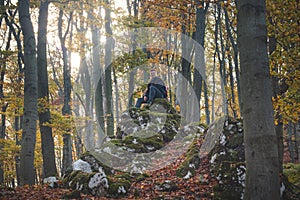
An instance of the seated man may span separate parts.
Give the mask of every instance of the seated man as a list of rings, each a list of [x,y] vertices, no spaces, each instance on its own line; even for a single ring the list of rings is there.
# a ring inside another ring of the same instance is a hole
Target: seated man
[[[147,86],[147,88],[144,92],[144,94],[142,98],[138,98],[138,99],[135,106],[136,108],[140,108],[143,103],[147,103],[151,105],[152,105],[154,99],[157,98],[166,98],[167,96],[167,91],[164,83],[161,78],[159,78],[156,74],[156,72],[153,68],[150,72],[151,79]]]

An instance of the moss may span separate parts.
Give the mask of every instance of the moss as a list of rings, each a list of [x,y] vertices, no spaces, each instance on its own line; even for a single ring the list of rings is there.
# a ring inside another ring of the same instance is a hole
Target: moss
[[[284,165],[284,169],[283,171],[284,173],[287,177],[289,182],[290,182],[300,187],[300,164],[289,163]]]
[[[110,142],[118,146],[122,146],[122,140],[117,139],[113,139],[111,140],[110,141]]]
[[[78,190],[82,192],[87,194],[90,193],[90,189],[88,186],[89,180],[90,180],[92,176],[94,176],[97,172],[90,173],[86,173],[81,171],[73,171],[73,172],[69,174],[69,176],[64,179],[64,184],[65,182],[66,186],[74,190]]]
[[[117,142],[118,141],[113,141],[116,145],[120,146],[124,146],[131,149],[134,149],[136,153],[145,153],[150,151],[154,151],[159,149],[163,147],[164,145],[163,137],[159,134],[158,133],[150,137],[144,138],[146,137],[127,136],[124,139],[124,140]],[[153,147],[153,149],[151,150],[147,147]]]
[[[284,168],[284,173],[282,177],[281,176],[281,180],[285,187],[285,191],[284,191],[282,199],[285,200],[299,200],[300,192],[299,182],[298,181],[298,186],[295,184],[289,181],[288,177],[285,174],[285,170]],[[290,168],[290,163],[286,165],[284,165],[284,167],[288,167],[289,170]],[[294,165],[293,163],[292,165]]]
[[[227,190],[222,187],[218,186],[216,186],[212,189],[214,190],[214,195],[215,193],[214,198],[216,200],[240,200],[241,198],[240,194],[236,193],[232,193],[232,191],[231,190]]]
[[[162,136],[164,141],[165,142],[169,142],[174,139],[174,138],[177,133],[177,131],[175,131],[176,129],[174,131],[174,125],[170,123],[166,123],[164,126],[159,132]]]
[[[156,126],[158,125],[153,126],[155,127],[150,127],[147,129],[142,129],[137,132],[134,133],[129,136],[131,136],[134,138],[132,139],[137,138],[147,138],[156,134],[158,129],[161,128]],[[126,138],[123,139],[126,140]]]
[[[242,195],[244,189],[245,179],[245,160],[244,153],[243,134],[242,121],[228,118],[223,129],[223,131],[219,139],[214,147],[210,153],[208,154],[209,160],[214,160],[211,167],[211,172],[212,176],[216,177],[219,183],[214,189],[215,199],[240,199]]]
[[[189,149],[186,155],[185,161],[180,165],[176,172],[176,176],[181,177],[181,178],[185,176],[190,172],[193,177],[195,174],[195,170],[199,168],[200,161],[199,154],[199,150],[197,146],[195,140]]]
[[[243,135],[239,134],[235,134],[231,137],[230,137],[226,145],[229,148],[233,149],[237,148],[243,144]]]
[[[114,198],[119,198],[127,195],[131,185],[129,180],[128,180],[124,178],[108,177],[109,187],[107,193],[107,197]]]
[[[133,107],[129,108],[128,112],[130,117],[134,119],[137,119],[138,118],[141,111],[144,111],[144,109],[137,108]]]
[[[166,113],[174,114],[177,113],[175,109],[170,103],[170,102],[166,101],[168,100],[164,98],[157,98],[155,99],[154,100],[153,105],[150,106],[150,110],[155,111],[159,111],[161,110],[161,106],[163,107]]]
[[[155,148],[157,150],[163,147],[164,145],[163,137],[159,134],[156,134],[151,137],[145,138],[140,138],[140,142],[145,146],[151,146]]]
[[[76,190],[72,191],[71,192],[64,195],[63,196],[62,198],[65,199],[81,199],[81,196],[80,191]]]
[[[128,173],[124,173],[126,172],[119,174],[118,174],[113,177],[120,179],[124,179],[130,181],[132,180],[133,176]]]
[[[137,182],[139,182],[145,180],[145,179],[151,177],[147,174],[143,173],[144,174],[136,174],[136,177],[135,178]]]
[[[104,170],[105,174],[108,175],[112,173],[112,169],[104,163],[110,163],[105,161],[103,156],[102,155],[101,159],[97,159],[97,154],[99,153],[92,151],[88,151],[86,152],[80,156],[81,159],[87,162],[91,165],[92,171],[94,171],[98,172],[100,167]],[[109,156],[108,159],[111,159],[111,156]],[[105,148],[105,146],[102,147]]]

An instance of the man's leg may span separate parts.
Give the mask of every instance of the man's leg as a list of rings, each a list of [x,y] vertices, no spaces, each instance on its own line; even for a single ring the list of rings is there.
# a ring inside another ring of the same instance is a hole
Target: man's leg
[[[145,103],[144,98],[138,98],[135,106],[136,108],[140,108],[143,103]]]
[[[148,103],[152,104],[154,99],[157,98],[164,98],[164,94],[157,88],[154,86],[150,86],[149,91],[149,96]]]

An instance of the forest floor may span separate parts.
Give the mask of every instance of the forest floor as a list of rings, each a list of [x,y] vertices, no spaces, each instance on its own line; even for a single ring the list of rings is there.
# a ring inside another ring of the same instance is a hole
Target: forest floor
[[[188,179],[180,178],[176,176],[176,171],[185,158],[185,154],[166,167],[147,174],[150,176],[142,180],[132,182],[129,194],[120,199],[200,199],[204,200],[213,199],[214,195],[213,187],[217,184],[216,180],[210,176],[210,164],[208,159],[203,159],[200,164],[200,166],[196,171],[196,175]],[[57,188],[52,188],[47,185],[39,185],[19,187],[14,189],[0,188],[0,199],[4,200],[8,199],[12,200],[23,199],[21,200],[40,199],[48,200],[59,199],[94,199],[92,200],[101,199],[112,199],[114,198],[101,197],[97,197],[90,195],[84,194],[64,188],[60,182]],[[201,146],[201,141],[199,140],[197,145]]]

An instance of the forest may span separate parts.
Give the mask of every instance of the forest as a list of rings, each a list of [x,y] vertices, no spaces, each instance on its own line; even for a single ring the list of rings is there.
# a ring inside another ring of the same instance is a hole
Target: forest
[[[300,199],[300,77],[299,56],[300,48],[299,20],[300,1],[294,0],[133,0],[0,0],[0,199],[237,199],[258,200]],[[167,96],[163,98],[156,96],[151,100],[152,71],[163,81]],[[140,107],[135,104],[146,90],[150,91],[147,102]]]

